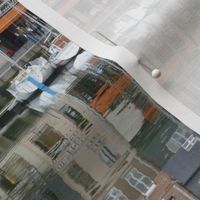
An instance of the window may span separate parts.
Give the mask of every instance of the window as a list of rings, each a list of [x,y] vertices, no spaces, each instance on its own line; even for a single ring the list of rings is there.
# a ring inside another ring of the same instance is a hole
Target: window
[[[117,187],[112,187],[108,194],[106,196],[105,200],[129,200],[122,192],[122,191],[116,188]]]
[[[61,112],[76,124],[76,126],[78,126],[82,131],[85,128],[89,127],[87,126],[89,125],[91,126],[90,122],[85,118],[84,117],[83,115],[73,108],[71,106],[65,105],[61,110]]]
[[[105,140],[104,142],[104,138],[100,138],[95,136],[93,136],[91,140],[88,142],[87,147],[95,153],[97,153],[102,161],[103,161],[107,166],[112,167],[114,163],[115,164],[118,159],[119,159],[120,155],[115,149],[112,145],[108,144],[106,144]]]
[[[53,128],[47,125],[44,125],[38,133],[37,135],[32,138],[32,143],[39,147],[40,149],[53,159],[53,160],[57,158],[60,153],[70,145],[70,142],[65,138],[58,132]]]
[[[23,133],[29,126],[30,125],[26,120],[22,118],[19,118],[15,120],[8,128],[3,134],[3,136],[13,141],[15,141],[20,138],[20,137]]]
[[[192,134],[187,130],[180,127],[179,127],[174,133],[166,145],[167,145],[168,149],[173,152],[176,153],[181,146],[185,143]]]
[[[144,175],[136,169],[134,168],[133,168],[125,175],[124,179],[127,181],[129,185],[138,191],[142,194],[146,196],[147,196],[152,192],[155,187],[155,185],[153,181],[148,177]]]
[[[100,150],[99,153],[101,160],[103,161],[110,167],[118,160],[120,156],[111,145],[103,145]]]
[[[90,174],[85,171],[84,171],[75,161],[71,163],[67,171],[68,174],[70,178],[74,180],[75,182],[79,184],[87,191],[91,189],[95,186],[97,182],[90,176]]]
[[[20,155],[13,153],[8,159],[1,168],[0,183],[0,187],[9,194],[10,199],[14,199],[17,197],[25,197],[25,195],[29,194],[30,196],[30,192],[35,191],[40,188],[44,188],[45,184],[46,184],[44,180],[41,175],[34,166],[33,166],[27,161],[22,157]]]
[[[185,150],[189,152],[193,147],[196,143],[198,140],[199,142],[199,138],[198,138],[193,135],[191,135],[182,146]]]
[[[7,1],[0,1],[0,5],[1,3],[0,8],[0,17],[1,17],[18,3],[17,0],[9,0]]]

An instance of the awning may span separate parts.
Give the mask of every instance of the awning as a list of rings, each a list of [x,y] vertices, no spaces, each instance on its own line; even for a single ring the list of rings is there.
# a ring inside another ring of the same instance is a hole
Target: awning
[[[18,4],[5,14],[0,20],[0,33],[1,33],[5,30],[11,25],[18,19],[23,15],[21,11],[20,13],[19,10],[24,11],[26,11],[26,8],[20,4],[18,2]]]

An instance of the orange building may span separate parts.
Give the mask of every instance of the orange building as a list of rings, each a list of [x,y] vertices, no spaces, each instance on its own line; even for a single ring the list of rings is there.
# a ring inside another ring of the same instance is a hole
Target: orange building
[[[0,18],[0,33],[2,33],[4,31],[11,25],[15,22],[22,16],[24,11],[26,11],[26,8],[20,4],[18,2],[17,4],[6,13],[5,13],[3,17]]]
[[[151,123],[153,123],[158,115],[159,115],[160,111],[159,111],[158,107],[155,106],[151,103],[149,103],[149,104],[145,106],[143,113],[145,119]]]
[[[126,90],[132,83],[131,79],[126,76],[127,75],[122,75],[118,80],[111,85],[109,83],[105,83],[98,91],[96,94],[94,99],[90,102],[90,106],[100,113],[103,114],[107,111],[114,101]]]
[[[90,101],[90,106],[98,112],[102,114],[105,114],[106,112],[116,99],[132,84],[132,80],[125,75],[122,75],[119,79],[112,84],[112,85],[108,83],[105,83],[97,92],[94,99]],[[152,123],[155,121],[160,112],[158,108],[151,103],[149,102],[144,106],[143,115],[145,119]]]

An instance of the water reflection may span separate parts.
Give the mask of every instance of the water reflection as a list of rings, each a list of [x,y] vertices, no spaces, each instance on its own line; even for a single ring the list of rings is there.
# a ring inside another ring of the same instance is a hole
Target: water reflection
[[[48,37],[40,40],[33,50],[29,51],[17,61],[10,56],[9,61],[15,61],[11,64],[17,71],[1,89],[1,93],[0,138],[0,196],[4,199],[10,200],[43,199],[53,200],[72,199],[111,199],[115,198],[130,199],[149,194],[156,188],[154,180],[159,171],[165,164],[191,137],[196,139],[197,135],[155,103],[133,79],[115,63],[95,56],[85,51],[50,27]]]

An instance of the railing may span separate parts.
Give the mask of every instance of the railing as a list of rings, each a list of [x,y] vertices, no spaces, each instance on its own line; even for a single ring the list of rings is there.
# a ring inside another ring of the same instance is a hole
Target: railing
[[[8,0],[0,4],[0,18],[5,14],[17,4],[19,2],[16,0]]]

